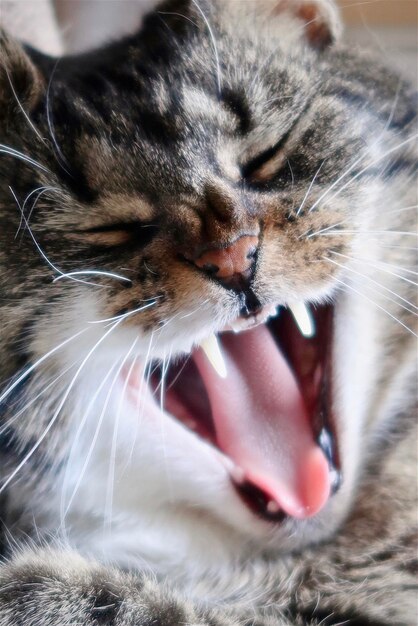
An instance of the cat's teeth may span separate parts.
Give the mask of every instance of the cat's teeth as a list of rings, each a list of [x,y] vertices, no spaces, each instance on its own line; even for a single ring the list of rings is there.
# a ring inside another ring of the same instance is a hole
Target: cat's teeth
[[[230,475],[234,482],[238,485],[242,485],[245,481],[245,473],[243,469],[241,467],[237,466],[233,466],[230,470]]]
[[[312,338],[315,334],[315,326],[313,317],[307,305],[302,302],[298,301],[292,303],[288,305],[289,310],[290,310],[299,329],[302,335],[307,338]]]
[[[221,378],[227,378],[227,370],[226,365],[219,342],[216,336],[213,334],[203,340],[200,346],[214,369]]]
[[[280,512],[281,509],[280,508],[277,502],[270,500],[268,503],[266,508],[267,512],[273,515],[274,515]]]

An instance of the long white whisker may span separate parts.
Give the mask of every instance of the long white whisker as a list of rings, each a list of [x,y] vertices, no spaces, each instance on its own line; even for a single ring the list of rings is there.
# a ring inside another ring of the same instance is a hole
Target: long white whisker
[[[381,155],[364,168],[348,181],[348,183],[338,190],[337,194],[331,197],[333,198],[340,193],[343,189],[371,167],[381,161],[385,158],[403,147],[412,141],[417,140],[418,134],[417,134],[401,142]],[[309,212],[315,209],[334,188],[355,168],[357,164],[361,162],[367,155],[370,151],[370,147],[364,152],[366,153],[358,157],[350,167],[333,183],[331,185],[310,208]]]
[[[66,278],[73,278],[74,276],[91,275],[96,275],[108,277],[116,279],[125,282],[132,283],[132,280],[120,275],[114,273],[102,271],[90,270],[85,270],[81,271],[75,271],[67,273],[61,273],[59,276],[55,277],[53,281],[54,283]]]
[[[202,309],[205,304],[210,300],[208,299],[207,299],[202,302],[201,302],[197,308],[188,313],[184,315],[180,316],[180,319],[184,319],[189,317],[193,315]]]
[[[14,97],[21,111],[24,116],[30,127],[43,144],[46,145],[46,141],[42,136],[29,117],[23,106],[20,101],[16,92],[9,72],[6,66],[2,66],[5,70],[9,84],[11,88]]]
[[[349,289],[361,297],[362,297],[385,313],[409,332],[416,337],[418,337],[416,333],[400,320],[393,315],[383,307],[367,296],[350,285],[339,279],[334,276],[334,280],[345,287]],[[332,262],[332,260],[325,257],[322,257],[329,262]]]
[[[16,421],[21,415],[41,397],[59,380],[71,369],[75,366],[77,362],[75,362],[64,370],[45,387],[38,393],[23,407],[9,419],[7,420],[5,424],[0,430],[0,436],[5,432],[6,432],[10,425]]]
[[[108,390],[104,404],[101,411],[93,437],[92,441],[87,454],[82,468],[79,477],[73,490],[65,511],[64,514],[64,519],[70,509],[81,483],[95,447],[110,399],[113,389],[126,361],[127,357],[125,357],[122,361],[118,368],[111,384]]]
[[[86,328],[79,331],[56,346],[41,357],[32,365],[26,370],[6,389],[0,397],[0,403],[4,401],[13,390],[26,378],[41,364],[51,356],[66,345],[71,341],[75,339],[88,330]]]
[[[57,68],[60,58],[59,57],[56,61],[51,73],[48,84],[46,95],[46,109],[47,121],[50,134],[55,150],[56,158],[59,164],[66,173],[70,176],[72,175],[67,168],[69,168],[69,165],[59,146],[55,136],[54,131],[53,124],[51,116],[50,99],[50,94],[52,83],[53,78]]]
[[[60,505],[61,523],[62,529],[65,529],[65,514],[64,509],[65,499],[67,492],[67,487],[71,464],[72,459],[82,431],[86,423],[87,419],[103,388],[119,363],[117,360],[111,367],[100,383],[98,387],[92,395],[81,419],[74,437],[72,443],[70,451],[68,455],[65,473],[63,480],[63,485],[61,495],[61,507]]]
[[[21,152],[3,144],[0,144],[0,154],[3,153],[28,163],[46,172],[50,172],[47,168],[38,162]]]
[[[38,193],[34,201],[30,211],[27,218],[27,222],[29,223],[32,213],[40,197],[47,191],[59,191],[59,189],[54,187],[40,186],[29,193],[25,199],[22,206],[19,226],[16,233],[15,238],[16,238],[18,234],[22,227],[23,221],[23,216],[25,212],[26,205],[29,199],[36,193]]]
[[[371,231],[348,230],[338,230],[334,232],[324,232],[317,236],[328,236],[351,235],[361,235],[365,236],[376,235],[396,235],[407,236],[417,238],[418,234],[407,231],[397,231],[391,230]]]
[[[127,462],[122,473],[123,473],[132,461],[133,452],[135,447],[139,427],[142,421],[144,407],[145,405],[145,399],[142,394],[145,383],[148,388],[150,377],[150,368],[147,370],[148,362],[150,358],[151,351],[154,335],[152,332],[143,365],[143,370],[140,385],[137,393],[136,408],[137,419],[135,423],[136,424],[130,452]],[[145,374],[147,372],[147,378],[145,382]]]
[[[352,216],[339,222],[315,232],[311,233],[308,235],[306,234],[310,231],[307,231],[299,237],[299,239],[304,238],[309,239],[313,237],[323,233],[323,232],[330,231],[335,228],[345,223],[348,221],[352,220]],[[388,215],[395,214],[415,209],[418,207],[418,205],[411,205],[413,206],[403,207],[404,208],[385,210],[381,211],[380,215]]]
[[[363,273],[357,271],[347,265],[341,264],[336,261],[332,259],[328,259],[328,261],[333,263],[337,266],[341,268],[357,275],[371,282],[376,285],[381,289],[390,293],[418,311],[418,307],[399,295],[395,292],[382,285],[382,284]],[[403,305],[399,302],[392,298],[386,296],[377,290],[373,290],[378,293],[379,293],[380,297],[387,299],[410,313],[415,316],[418,316],[418,313]]]
[[[205,23],[209,33],[212,42],[215,60],[217,71],[217,79],[218,91],[219,97],[222,91],[221,76],[221,69],[220,62],[216,40],[213,31],[209,22],[205,14],[201,8],[196,0],[191,0],[201,15]]]
[[[116,455],[117,441],[119,428],[119,424],[122,412],[122,409],[129,381],[138,357],[135,357],[132,361],[127,374],[124,380],[123,386],[120,397],[116,414],[109,460],[109,467],[107,483],[107,488],[104,518],[108,532],[111,532],[112,519],[113,501],[114,479],[115,475]],[[136,337],[122,363],[122,367],[126,362],[133,351],[138,341],[138,337]]]
[[[320,173],[323,166],[326,160],[327,159],[324,159],[321,164],[319,168],[314,176],[304,197],[303,200],[296,213],[297,218],[303,209],[311,191],[314,184],[317,178]]]
[[[62,409],[79,374],[80,373],[90,357],[97,348],[117,326],[120,322],[118,321],[99,339],[83,360],[70,383],[56,411],[46,427],[29,452],[25,456],[24,458],[6,480],[0,488],[0,495],[4,491],[20,470],[32,456],[39,447],[53,426],[60,414]]]
[[[379,269],[381,265],[383,267],[402,271],[414,275],[418,275],[418,271],[410,270],[401,266],[396,265],[387,263],[382,261],[370,261],[370,259],[358,258],[346,255],[337,252],[331,251],[336,255],[344,257],[358,263],[365,263],[369,264],[373,263],[372,267],[376,267]]]
[[[24,214],[23,210],[15,193],[11,186],[8,186],[11,192],[20,211],[25,226],[29,233],[34,243],[37,250],[41,256],[46,262],[51,269],[55,272],[60,275],[65,274],[53,263],[52,263],[40,246],[35,237]],[[94,283],[91,283],[74,278],[73,279],[74,281],[82,284],[94,286],[99,286]]]
[[[89,324],[98,324],[116,321],[119,320],[123,320],[131,316],[149,308],[157,303],[158,295],[154,300],[150,302],[145,305],[133,310],[123,314],[109,318],[98,320],[90,321]]]
[[[418,286],[418,283],[403,276],[397,273],[383,267],[378,263],[373,262],[369,260],[366,260],[369,266],[373,267],[379,271],[386,273],[395,277],[414,286]],[[353,257],[346,257],[355,262],[360,263],[364,263],[364,260],[357,259]]]
[[[171,358],[172,352],[172,345],[167,359],[164,354],[162,369],[160,384],[160,407],[161,413],[164,413],[165,387],[166,389],[166,378]],[[164,459],[165,471],[167,478],[168,485],[170,490],[170,497],[172,501],[173,499],[172,492],[171,477],[168,466],[167,452],[166,449],[165,424],[165,419],[162,415],[160,419],[161,431],[161,437]]]

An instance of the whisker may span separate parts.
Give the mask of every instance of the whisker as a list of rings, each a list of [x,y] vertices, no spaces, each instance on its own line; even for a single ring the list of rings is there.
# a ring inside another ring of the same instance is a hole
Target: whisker
[[[319,168],[315,174],[303,199],[303,200],[296,213],[297,218],[303,209],[311,191],[314,184],[317,178],[320,173],[323,166],[326,161],[326,159],[324,159],[321,164]]]
[[[391,264],[381,261],[375,261],[371,262],[370,259],[358,258],[346,255],[331,250],[332,253],[360,263],[365,262],[369,264],[373,263],[375,268],[382,265],[388,268],[400,270],[414,275],[418,275],[417,271],[410,270],[401,266]]]
[[[87,421],[87,419],[103,388],[119,363],[117,360],[111,367],[91,397],[85,410],[82,419],[81,419],[74,437],[67,459],[66,467],[61,494],[60,516],[62,529],[65,529],[65,516],[64,509],[65,499],[67,492],[67,488],[70,472],[71,462],[79,440],[82,431]]]
[[[393,245],[388,244],[380,244],[381,249],[382,248],[395,249],[400,249],[404,251],[415,251],[415,253],[418,249],[418,247],[414,246]]]
[[[62,273],[58,276],[53,279],[53,283],[54,283],[66,278],[73,278],[74,276],[89,275],[96,275],[108,277],[116,279],[125,282],[132,283],[132,280],[120,275],[114,273],[102,271],[90,270],[85,270],[81,271],[75,271],[67,273]]]
[[[335,277],[332,279],[340,284],[349,289],[361,297],[362,297],[385,313],[397,323],[406,329],[410,333],[417,338],[418,336],[416,333],[400,320],[395,316],[393,315],[383,307],[367,296],[350,285],[339,279]],[[329,262],[332,262],[332,260],[325,257],[323,258]]]
[[[160,384],[160,409],[163,414],[164,412],[164,402],[166,390],[166,377],[168,370],[172,354],[172,345],[167,359],[164,354],[163,363]],[[163,415],[160,420],[161,432],[161,437],[163,453],[164,459],[165,471],[170,492],[170,499],[173,500],[171,479],[171,475],[169,471],[166,446],[165,425],[165,420]]]
[[[22,218],[29,233],[34,243],[37,250],[41,256],[52,270],[60,275],[64,273],[47,257],[47,256],[40,246],[35,237],[23,212],[23,210],[15,193],[11,186],[8,186],[21,213]],[[94,286],[99,286],[94,283],[83,281],[75,278],[71,278],[76,282],[83,284]]]
[[[50,174],[50,170],[38,162],[21,152],[17,150],[3,144],[0,144],[0,154],[3,153],[28,163]]]
[[[381,289],[390,293],[418,311],[418,307],[404,298],[375,280],[365,274],[351,268],[346,265],[339,263],[332,259],[328,259],[328,261],[333,263],[341,268],[357,275],[377,285]],[[375,290],[382,297],[390,301],[399,306],[413,315],[418,317],[418,313],[405,306],[393,299]]]
[[[191,357],[191,355],[188,355],[185,360],[179,371],[171,382],[167,389],[167,391],[173,387],[181,375],[184,370],[186,366],[189,362]]]
[[[124,381],[117,409],[110,452],[108,476],[104,518],[108,533],[111,531],[113,504],[113,496],[116,460],[116,452],[119,424],[128,384],[138,357],[135,357],[132,361]],[[138,337],[136,337],[124,360],[123,364],[126,362],[133,351],[138,341]]]
[[[391,149],[387,151],[382,155],[375,159],[351,178],[340,188],[337,191],[332,197],[331,195],[331,200],[335,199],[342,191],[350,185],[364,173],[369,169],[381,161],[394,152],[398,150],[405,145],[418,138],[418,133],[401,143]],[[312,206],[310,210],[312,210]]]
[[[149,302],[145,305],[133,310],[123,314],[109,318],[105,319],[90,321],[89,324],[98,324],[116,321],[119,320],[123,320],[131,316],[149,308],[157,303],[159,297],[157,296],[152,300],[154,301]]]
[[[58,407],[50,421],[29,452],[25,455],[24,459],[20,462],[12,473],[8,477],[0,488],[0,495],[1,495],[20,470],[32,456],[39,447],[53,426],[59,416],[64,405],[77,379],[79,374],[82,370],[90,357],[97,348],[118,325],[120,322],[118,321],[99,339],[83,360],[70,383]]]
[[[130,452],[129,456],[122,473],[125,471],[132,461],[133,453],[137,438],[139,427],[142,421],[143,413],[145,402],[145,395],[142,394],[144,385],[145,383],[148,388],[151,374],[150,368],[147,369],[148,363],[150,359],[151,349],[154,337],[154,333],[152,333],[150,339],[146,355],[144,361],[143,370],[139,387],[137,394],[136,405],[136,413],[138,418],[135,423],[135,430]],[[145,382],[145,372],[147,372],[147,378]]]
[[[325,232],[317,236],[328,236],[351,235],[361,235],[365,236],[376,235],[395,235],[408,236],[417,238],[418,234],[407,231],[396,231],[392,230],[374,231],[347,230],[346,230],[340,230],[333,232]]]
[[[75,339],[87,331],[87,328],[84,328],[62,342],[49,351],[41,357],[32,365],[26,370],[6,389],[0,397],[0,403],[4,401],[21,382],[26,378],[40,365],[51,356],[66,345],[71,341]]]
[[[352,178],[348,182],[346,185],[339,189],[336,195],[332,196],[333,200],[347,185],[351,183],[368,169],[378,163],[391,154],[395,152],[409,143],[416,140],[418,136],[417,134],[401,142],[381,155],[376,159],[375,159]],[[373,146],[366,149],[364,154],[357,158],[351,166],[335,181],[331,185],[310,208],[309,212],[313,211],[336,186],[367,156]]]
[[[59,380],[69,371],[76,365],[77,361],[71,365],[64,370],[45,387],[38,393],[23,407],[9,419],[7,420],[5,424],[0,430],[0,436],[5,432],[6,432],[10,425],[16,421],[21,415],[41,397]]]
[[[343,220],[332,225],[315,232],[309,234],[309,230],[302,234],[299,238],[300,239],[304,238],[309,239],[315,236],[324,232],[329,231],[353,219],[350,217]],[[418,205],[411,205],[413,206],[404,207],[399,209],[389,210],[385,210],[381,211],[380,215],[388,215],[400,213],[405,211],[412,210],[418,208]]]
[[[184,315],[180,316],[180,319],[184,319],[190,317],[201,310],[206,303],[209,302],[209,299],[207,299],[200,303],[198,307],[190,312]]]
[[[29,222],[34,209],[40,197],[47,191],[59,191],[59,188],[52,187],[40,186],[29,193],[25,199],[22,206],[20,221],[17,231],[15,235],[15,240],[22,227],[23,223],[23,217],[25,213],[25,208],[28,201],[35,193],[39,192],[34,201],[32,205],[31,209],[27,218],[27,222]]]
[[[126,360],[124,358],[122,362],[119,366],[114,377],[106,395],[105,401],[101,411],[93,437],[92,441],[82,467],[81,471],[64,512],[64,521],[71,507],[78,490],[84,477],[88,465],[92,456],[107,409],[114,387]]]
[[[46,96],[46,113],[48,126],[51,138],[53,143],[55,156],[57,161],[63,170],[70,176],[69,165],[59,146],[54,133],[54,129],[51,115],[50,100],[50,95],[53,78],[61,58],[58,58],[55,63],[50,76],[47,89]]]
[[[30,127],[43,144],[46,145],[46,141],[42,136],[29,117],[22,104],[16,92],[9,72],[7,66],[3,66],[4,71],[5,70],[10,87],[12,91],[14,97],[21,111]]]
[[[413,285],[414,286],[418,286],[418,283],[407,278],[406,277],[391,271],[389,269],[383,268],[382,268],[379,263],[376,263],[369,260],[360,260],[353,257],[346,257],[348,258],[355,262],[361,263],[365,261],[369,264],[368,265],[378,270],[393,276],[408,283]]]
[[[218,52],[217,43],[212,29],[208,19],[196,0],[191,0],[201,15],[205,23],[209,33],[212,43],[217,71],[217,78],[218,92],[219,98],[222,90],[221,77],[221,69],[219,56]]]

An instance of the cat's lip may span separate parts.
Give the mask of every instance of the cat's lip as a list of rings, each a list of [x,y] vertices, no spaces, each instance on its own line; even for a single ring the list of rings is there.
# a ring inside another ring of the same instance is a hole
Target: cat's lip
[[[269,521],[278,522],[286,515],[303,518],[316,514],[326,503],[337,482],[336,449],[330,427],[329,370],[333,307],[320,307],[312,314],[316,327],[316,334],[308,339],[302,335],[289,310],[281,310],[279,315],[270,319],[276,307],[270,307],[253,319],[240,320],[239,334],[229,326],[217,336],[227,375],[222,379],[199,348],[187,358],[166,370],[165,412],[223,453],[232,481],[242,498],[252,511]],[[267,377],[272,379],[273,389],[282,385],[284,395],[281,401],[274,400],[274,394],[267,384],[254,383],[264,366],[263,350],[267,347],[270,352]],[[273,413],[262,413],[264,417],[254,419],[256,406],[248,393],[252,386],[255,393],[273,407]],[[151,376],[151,387],[161,390],[161,372]],[[275,423],[272,436],[266,436],[272,419]],[[280,466],[280,459],[283,455],[288,461]],[[251,444],[251,440],[260,442],[258,447]],[[274,462],[277,451],[279,466]],[[289,398],[292,408],[286,408]],[[277,422],[274,415],[281,412]],[[222,409],[227,403],[228,411]],[[245,393],[249,399],[243,400]]]
[[[232,331],[236,333],[239,333],[267,322],[271,318],[277,316],[278,305],[270,304],[262,307],[260,311],[255,314],[246,317],[240,316],[227,324],[220,332],[225,332]]]

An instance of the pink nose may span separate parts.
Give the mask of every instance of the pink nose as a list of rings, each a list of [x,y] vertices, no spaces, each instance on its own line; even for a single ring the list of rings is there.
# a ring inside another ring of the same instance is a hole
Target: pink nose
[[[215,276],[223,282],[229,282],[233,279],[240,278],[249,279],[258,245],[258,237],[246,235],[240,237],[230,245],[224,248],[217,248],[205,251],[201,256],[194,260],[195,265],[209,274]]]

